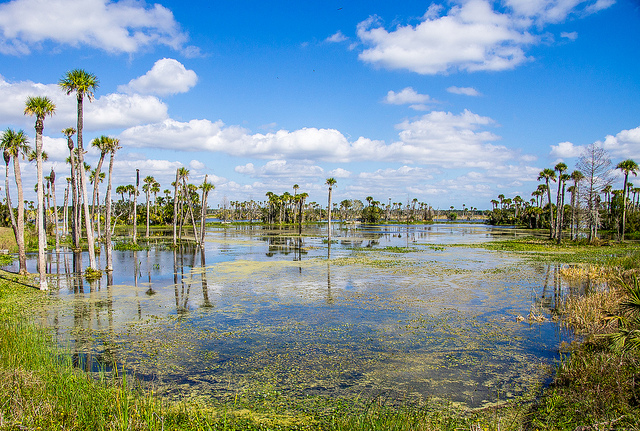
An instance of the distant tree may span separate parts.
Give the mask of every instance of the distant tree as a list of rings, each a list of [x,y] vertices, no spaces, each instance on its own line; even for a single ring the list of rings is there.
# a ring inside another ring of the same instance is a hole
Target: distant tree
[[[554,236],[554,218],[553,207],[551,199],[550,188],[549,181],[556,181],[555,171],[549,168],[545,168],[544,170],[539,173],[538,180],[544,179],[546,184],[546,190],[548,195],[549,211],[549,215],[550,231],[549,236],[552,240]]]
[[[585,200],[587,212],[587,220],[589,227],[589,233],[588,238],[589,242],[593,242],[597,237],[599,221],[599,208],[600,194],[606,186],[612,182],[610,175],[611,167],[611,161],[607,152],[601,147],[595,144],[589,144],[582,153],[576,167],[584,174],[585,192],[582,198]]]
[[[626,225],[626,221],[627,199],[628,191],[627,186],[629,174],[632,173],[635,177],[639,168],[638,164],[634,161],[630,159],[619,162],[616,168],[621,170],[624,174],[623,196],[622,213],[622,220],[621,241],[624,241],[624,237]]]
[[[331,238],[331,226],[332,198],[332,189],[334,185],[336,185],[337,181],[333,177],[327,178],[325,183],[328,187],[328,242],[330,248]]]

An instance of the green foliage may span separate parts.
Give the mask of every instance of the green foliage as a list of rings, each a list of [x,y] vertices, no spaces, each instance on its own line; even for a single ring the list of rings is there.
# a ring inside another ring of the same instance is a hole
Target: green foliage
[[[113,249],[119,251],[139,251],[148,249],[148,247],[135,243],[131,241],[117,241],[114,246]]]
[[[89,281],[97,280],[101,278],[103,274],[101,270],[89,267],[85,270],[84,275],[85,279]]]
[[[450,212],[447,216],[447,217],[449,221],[453,221],[457,220],[458,214],[454,212]]]
[[[368,223],[377,223],[381,221],[382,215],[382,211],[379,207],[375,206],[368,206],[363,209],[362,214],[362,218],[363,222]]]

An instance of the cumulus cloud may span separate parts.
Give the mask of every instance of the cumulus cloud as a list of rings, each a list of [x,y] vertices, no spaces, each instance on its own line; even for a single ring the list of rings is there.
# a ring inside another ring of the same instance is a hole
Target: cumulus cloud
[[[391,90],[387,94],[386,98],[384,99],[385,103],[397,105],[410,104],[422,104],[428,102],[430,99],[429,95],[417,93],[412,87],[407,87],[397,93]]]
[[[91,102],[84,102],[84,122],[85,130],[90,131],[105,130],[115,128],[124,128],[146,123],[161,121],[167,117],[167,106],[154,96],[132,95],[114,93],[98,97]],[[23,115],[25,99],[29,96],[37,95],[49,97],[56,106],[56,113],[45,120],[45,130],[51,129],[58,130],[75,125],[77,116],[77,105],[76,98],[72,95],[67,96],[56,84],[44,84],[25,81],[10,83],[0,76],[0,114],[7,123],[27,128],[33,128],[34,120]]]
[[[326,39],[327,42],[332,42],[337,43],[345,41],[349,39],[340,31],[338,31]]]
[[[237,166],[235,169],[236,172],[254,177],[258,177],[262,178],[269,177],[281,177],[290,178],[294,177],[298,178],[309,177],[321,177],[324,175],[324,171],[321,167],[312,165],[308,163],[290,163],[285,160],[273,160],[268,162],[263,167],[256,167],[251,163],[241,166]]]
[[[187,70],[184,65],[174,59],[164,58],[155,62],[152,68],[144,75],[132,80],[126,85],[118,87],[119,91],[127,93],[156,94],[154,95],[170,95],[188,92],[197,82],[198,78],[196,74],[193,70]]]
[[[340,178],[347,178],[351,177],[352,173],[342,168],[336,168],[336,169],[329,171],[328,174],[329,177]]]
[[[640,126],[633,129],[623,130],[615,135],[607,135],[602,143],[603,148],[608,151],[613,155],[622,159],[630,159],[639,160],[640,158]]]
[[[188,36],[182,32],[171,11],[159,4],[147,5],[144,1],[74,0],[14,0],[0,5],[0,52],[6,54],[28,54],[32,49],[41,47],[44,42],[50,41],[61,45],[76,46],[87,46],[115,53],[134,53],[145,47],[153,45],[163,45],[178,50],[184,49],[188,52],[193,52],[193,47],[184,48]]]
[[[477,90],[471,87],[460,87],[452,86],[447,88],[447,92],[454,94],[472,96],[479,96],[480,94]]]
[[[572,143],[567,141],[568,142],[562,142],[556,145],[551,145],[550,155],[559,158],[568,158],[579,157],[582,152],[584,148],[583,146],[577,146]]]
[[[398,26],[395,30],[387,31],[373,17],[358,24],[357,34],[363,44],[370,46],[360,53],[359,58],[363,61],[391,69],[406,69],[422,74],[435,74],[458,70],[474,71],[483,70],[500,70],[511,69],[528,60],[522,48],[537,41],[531,34],[514,25],[510,16],[494,11],[490,3],[484,0],[471,0],[462,5],[452,7],[446,15],[440,15],[438,9],[432,7],[422,18],[422,22],[416,25]]]
[[[531,59],[524,51],[544,39],[539,34],[546,24],[563,22],[570,15],[583,15],[596,12],[611,6],[616,0],[504,0],[505,8],[487,0],[457,1],[448,11],[439,5],[431,5],[416,25],[400,25],[392,30],[386,30],[377,17],[373,16],[358,24],[357,33],[359,40],[365,47],[359,56],[362,61],[390,69],[405,69],[421,74],[429,75],[457,71],[498,71],[512,69]],[[578,34],[564,33],[562,37],[575,38]]]
[[[120,136],[122,143],[130,148],[141,147],[186,151],[219,151],[234,156],[282,160],[317,160],[338,163],[373,160],[453,166],[488,166],[516,156],[506,148],[489,143],[499,140],[499,136],[482,129],[493,125],[493,120],[466,110],[458,115],[447,112],[433,111],[411,121],[407,120],[395,127],[399,130],[399,140],[390,144],[362,137],[351,141],[336,129],[305,128],[293,131],[281,130],[271,133],[255,133],[238,126],[225,126],[222,121],[196,120],[185,122],[168,119],[158,123],[136,126],[125,130]]]

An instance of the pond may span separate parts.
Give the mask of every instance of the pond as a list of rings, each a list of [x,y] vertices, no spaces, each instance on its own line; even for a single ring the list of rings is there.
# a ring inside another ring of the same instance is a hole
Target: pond
[[[108,369],[115,363],[123,364],[140,379],[152,383],[158,393],[174,398],[192,397],[228,401],[240,396],[254,399],[272,391],[294,399],[309,397],[352,397],[383,394],[396,400],[439,398],[477,408],[520,395],[544,382],[558,357],[559,345],[571,338],[552,318],[556,305],[573,288],[560,279],[558,265],[536,262],[512,253],[485,250],[472,244],[525,234],[517,229],[498,229],[483,225],[457,224],[368,226],[334,224],[331,248],[326,242],[326,224],[306,227],[300,237],[294,229],[273,229],[250,225],[207,229],[204,249],[186,244],[173,251],[162,232],[155,232],[147,251],[114,251],[114,273],[90,284],[73,271],[88,266],[88,256],[67,251],[48,254],[51,293],[57,300],[40,317],[57,332],[61,344],[71,350],[78,365],[89,371]],[[544,317],[537,321],[521,320],[531,314]],[[35,273],[35,256],[30,256],[29,270]]]

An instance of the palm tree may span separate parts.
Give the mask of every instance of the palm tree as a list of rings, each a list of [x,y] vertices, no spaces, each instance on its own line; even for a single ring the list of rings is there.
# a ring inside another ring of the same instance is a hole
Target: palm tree
[[[94,176],[100,178],[101,172],[101,168],[105,157],[109,150],[111,143],[112,138],[103,135],[98,138],[93,139],[91,142],[91,146],[96,148],[100,150],[100,156],[95,172]],[[94,181],[94,186],[92,203],[91,214],[91,219],[95,221],[95,209],[96,203],[98,200],[98,208],[99,206],[98,196],[99,184],[102,181]],[[98,236],[100,236],[100,224],[98,219]]]
[[[332,201],[332,190],[333,186],[338,182],[332,177],[331,177],[326,180],[325,184],[328,185],[328,244],[330,249],[331,239],[331,223]]]
[[[105,200],[105,237],[106,259],[106,269],[109,273],[113,270],[112,259],[111,229],[110,227],[111,219],[111,196],[113,172],[113,168],[115,152],[120,148],[118,139],[112,138],[109,146],[110,158],[108,176],[108,182]]]
[[[82,190],[84,207],[84,214],[90,265],[90,269],[97,270],[97,265],[95,255],[94,240],[88,199],[85,169],[84,164],[83,129],[83,102],[85,94],[90,102],[94,98],[94,92],[98,86],[98,80],[96,76],[81,69],[75,69],[66,73],[63,78],[59,81],[59,86],[69,95],[75,91],[77,98],[77,139],[78,155],[80,170],[80,185]]]
[[[549,183],[550,180],[554,181],[556,180],[555,171],[549,168],[545,168],[544,170],[539,173],[538,180],[545,179],[546,185],[546,190],[548,195],[549,211],[550,233],[550,239],[553,239],[554,227],[554,219],[553,206],[551,201],[551,197]]]
[[[49,177],[49,182],[51,185],[51,192],[53,200],[54,214],[53,212],[54,218],[55,245],[56,252],[59,252],[59,243],[58,220],[58,214],[56,201],[55,184],[55,173],[52,167]]]
[[[577,208],[576,208],[580,201],[577,198],[579,191],[579,182],[583,180],[584,176],[580,170],[574,170],[570,176],[574,183],[573,188],[570,192],[571,192],[571,205],[572,209],[571,216],[571,239],[573,240],[577,239],[579,225],[576,222]]]
[[[67,136],[67,143],[70,154],[71,178],[70,176],[72,195],[72,232],[74,248],[76,250],[80,250],[80,227],[79,210],[78,187],[76,180],[77,178],[77,171],[76,173],[77,163],[74,148],[74,143],[72,137],[76,132],[76,129],[72,128],[67,128],[61,131],[62,133]]]
[[[7,204],[10,214],[12,226],[18,247],[19,267],[19,272],[22,276],[27,274],[26,263],[26,251],[24,239],[24,200],[20,166],[19,161],[20,157],[24,157],[31,151],[26,134],[22,129],[17,132],[9,128],[2,134],[0,148],[3,152],[4,159],[6,164],[5,185]],[[17,219],[14,215],[9,190],[9,162],[13,157],[14,176],[18,192]]]
[[[173,247],[175,248],[177,245],[177,237],[176,233],[177,229],[178,211],[178,198],[179,176],[179,168],[176,171],[176,177],[174,185],[174,200],[173,204],[174,208],[173,215]]]
[[[150,196],[152,189],[153,185],[156,181],[153,176],[146,176],[143,181],[144,184],[142,188],[145,193],[146,199],[146,238],[149,238],[150,210]]]
[[[566,183],[571,177],[567,174],[562,173],[558,175],[558,182],[561,186],[559,206],[557,206],[557,223],[556,238],[557,244],[560,244],[561,242],[562,231],[564,219],[564,207],[565,191]]]
[[[133,211],[133,243],[137,245],[137,197],[139,193],[139,184],[140,180],[139,169],[136,169],[136,182],[134,194]]]
[[[199,187],[202,191],[202,196],[201,201],[202,199],[201,214],[201,223],[200,242],[201,248],[204,248],[205,227],[207,210],[207,203],[208,195],[211,190],[215,189],[215,186],[211,183],[207,182],[207,174],[205,177],[203,184]]]
[[[635,176],[637,175],[637,171],[640,169],[638,165],[635,161],[629,159],[621,162],[615,167],[621,170],[624,174],[623,197],[623,207],[622,228],[621,241],[624,241],[624,236],[626,221],[627,195],[627,189],[628,177],[631,172]]]
[[[56,107],[48,97],[43,97],[39,96],[33,97],[31,96],[26,99],[24,114],[36,117],[35,127],[36,133],[36,152],[37,174],[38,222],[38,259],[39,283],[40,290],[48,290],[48,286],[46,278],[45,248],[46,244],[46,233],[44,229],[44,192],[42,158],[42,135],[44,127],[44,120],[47,115],[53,115]]]
[[[556,206],[556,226],[555,230],[557,242],[560,240],[559,236],[560,226],[559,226],[562,221],[562,214],[563,210],[561,204],[562,197],[561,190],[564,184],[563,177],[564,173],[568,168],[565,163],[560,162],[555,165],[554,169],[557,173],[557,179],[558,187],[556,199],[557,199]]]

